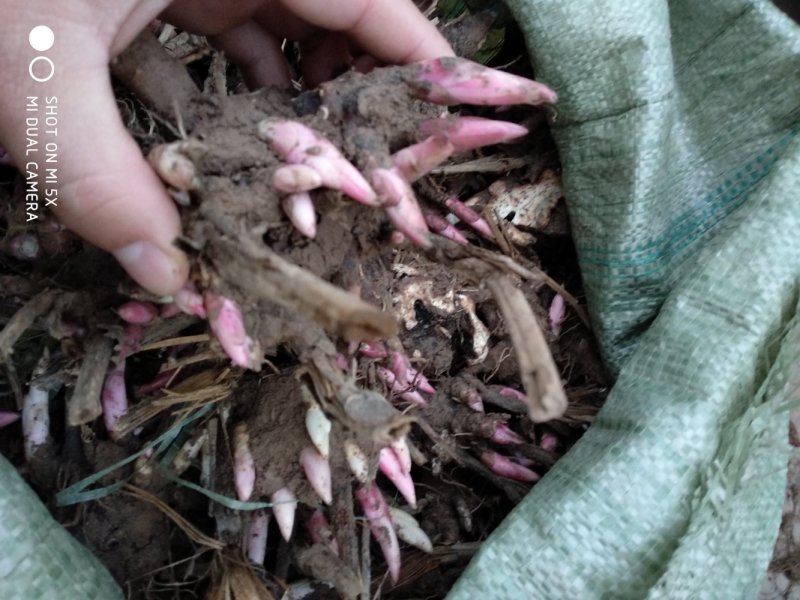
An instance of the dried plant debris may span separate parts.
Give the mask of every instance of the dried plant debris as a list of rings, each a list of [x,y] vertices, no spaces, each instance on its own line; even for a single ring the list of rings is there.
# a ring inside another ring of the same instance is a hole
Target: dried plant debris
[[[131,96],[124,98],[132,132],[180,208],[186,235],[179,241],[193,262],[190,282],[172,298],[155,298],[130,285],[108,259],[53,227],[32,232],[13,227],[13,214],[4,211],[0,299],[0,447],[53,506],[55,516],[105,562],[132,598],[164,598],[182,594],[222,598],[443,597],[483,539],[577,439],[600,406],[608,384],[585,321],[576,266],[560,257],[572,256],[558,170],[540,108],[557,100],[554,91],[529,79],[456,58],[347,74],[304,93],[274,88],[232,95],[224,59],[195,37],[156,23],[160,43],[144,34],[114,62],[114,74]],[[450,27],[479,38],[498,24],[484,15]],[[546,273],[553,267],[572,274],[557,282]],[[490,106],[507,107],[497,121]],[[0,187],[10,200],[19,191]]]

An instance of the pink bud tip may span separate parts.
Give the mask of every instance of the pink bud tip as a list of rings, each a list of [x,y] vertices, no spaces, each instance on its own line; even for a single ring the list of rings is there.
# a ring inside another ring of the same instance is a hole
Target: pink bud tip
[[[237,304],[231,299],[208,292],[205,296],[205,307],[212,331],[226,353],[235,365],[245,368],[253,368],[254,364],[252,359],[253,343],[246,333],[241,312]]]
[[[160,318],[166,319],[174,317],[183,312],[179,306],[174,302],[169,302],[169,303],[162,305],[160,311]]]
[[[453,146],[456,152],[464,152],[484,146],[517,141],[529,132],[526,128],[515,123],[500,121],[478,117],[450,117],[442,119],[433,119],[425,121],[420,125],[421,131],[427,135],[440,135],[445,136]]]
[[[0,411],[0,428],[5,427],[19,420],[21,416],[17,413],[8,411]]]
[[[272,505],[272,509],[282,536],[286,541],[290,540],[294,524],[297,501],[295,494],[289,489],[285,487],[273,493],[270,498]]]
[[[526,440],[508,427],[508,425],[502,422],[498,422],[492,435],[491,440],[499,444],[505,445],[512,444],[524,444]]]
[[[306,192],[300,192],[291,194],[282,199],[281,204],[285,213],[294,227],[302,234],[311,239],[315,238],[317,230],[316,215],[313,202],[310,195]]]
[[[388,356],[385,345],[381,342],[360,342],[359,351],[364,357],[374,359]]]
[[[540,478],[539,474],[521,465],[515,463],[508,458],[495,452],[485,452],[481,454],[481,461],[493,472],[498,475],[521,482],[530,483],[537,482]]]
[[[156,375],[151,381],[138,386],[134,389],[137,395],[147,395],[164,389],[178,370],[176,367],[162,372]]]
[[[388,369],[379,366],[376,371],[378,376],[385,384],[389,386],[391,392],[400,395],[401,398],[407,401],[420,406],[427,406],[427,401],[416,390],[412,390],[407,384],[400,383],[393,372]]]
[[[452,213],[462,221],[466,223],[481,235],[489,240],[494,239],[494,235],[492,230],[488,223],[476,212],[470,207],[454,197],[446,199],[445,203]]]
[[[384,203],[387,214],[393,226],[414,243],[422,247],[427,247],[431,244],[428,232],[428,228],[421,210],[409,185],[396,170],[379,168],[372,171],[371,177],[374,188],[380,198]]]
[[[512,398],[521,402],[527,404],[527,397],[525,393],[519,391],[509,387],[504,387],[499,390],[499,394],[502,396]]]
[[[348,371],[350,367],[349,361],[345,355],[338,351],[335,356],[335,361],[337,365],[340,369],[344,371]]]
[[[457,243],[466,245],[470,242],[450,223],[445,219],[439,215],[432,213],[426,213],[425,218],[426,222],[431,231],[440,235]]]
[[[544,450],[551,451],[555,451],[558,445],[558,439],[553,433],[545,432],[541,437],[539,444],[540,448]]]
[[[404,471],[397,456],[391,448],[384,448],[380,451],[379,458],[379,467],[381,471],[394,485],[412,507],[416,508],[416,499],[414,483],[409,473]]]
[[[202,296],[197,291],[194,285],[189,281],[175,294],[174,299],[175,303],[184,313],[197,316],[201,318],[206,318],[206,309],[204,305]]]
[[[445,137],[433,136],[421,142],[405,148],[392,155],[394,166],[402,177],[410,183],[422,177],[451,156],[454,152],[454,146]]]
[[[357,489],[355,495],[369,523],[371,532],[381,547],[393,582],[397,583],[400,573],[401,561],[399,544],[389,510],[384,498],[376,485],[372,484]]]
[[[247,556],[250,562],[259,565],[263,564],[265,558],[268,535],[269,516],[262,511],[257,511],[252,515],[247,534]]]
[[[528,104],[535,105],[556,102],[557,95],[548,87],[537,82],[489,68],[462,58],[444,57],[419,63],[420,69],[416,80],[408,82],[420,97],[432,102],[449,105],[458,104],[493,105]]]
[[[322,500],[326,504],[330,504],[332,500],[331,468],[328,460],[324,457],[314,448],[310,446],[303,449],[301,453],[301,462],[307,479],[316,493]]]
[[[476,412],[485,412],[484,404],[479,392],[474,389],[470,389],[466,394],[464,400],[467,405],[471,409]]]
[[[341,191],[357,201],[374,207],[377,202],[375,193],[366,180],[360,173],[339,151],[332,143],[302,123],[291,121],[278,121],[268,119],[259,124],[258,135],[268,142],[279,156],[291,164],[304,165],[312,170],[318,175],[323,186]],[[282,176],[280,178],[284,184],[297,174]]]
[[[141,325],[149,323],[158,316],[158,310],[153,303],[137,301],[129,301],[120,306],[117,312],[120,317],[125,321],[132,324],[137,324]]]
[[[128,404],[125,382],[125,360],[123,359],[112,371],[107,374],[102,391],[101,398],[104,422],[107,430],[113,437],[117,430],[117,425],[120,418],[127,412]]]
[[[566,317],[566,306],[564,298],[560,294],[556,294],[550,305],[548,313],[551,331],[555,337],[559,335]]]
[[[118,348],[118,353],[119,357],[123,358],[138,351],[139,348],[144,335],[144,328],[139,325],[129,323],[125,325],[122,337],[120,340]]]
[[[234,462],[234,484],[239,500],[246,501],[252,496],[255,486],[256,475],[255,462],[250,449],[249,442],[249,435],[245,423],[240,423],[234,429],[232,433],[233,454]]]
[[[403,473],[411,473],[412,463],[410,451],[406,437],[402,437],[391,442],[390,447],[396,456]]]
[[[307,529],[313,543],[327,546],[337,555],[339,555],[339,547],[332,530],[331,526],[323,512],[319,510],[315,510],[307,522]]]
[[[410,360],[404,353],[393,351],[388,353],[389,359],[389,368],[395,375],[399,382],[404,382],[409,386],[414,387],[426,393],[435,394],[436,390],[432,386],[424,375],[412,366]]]

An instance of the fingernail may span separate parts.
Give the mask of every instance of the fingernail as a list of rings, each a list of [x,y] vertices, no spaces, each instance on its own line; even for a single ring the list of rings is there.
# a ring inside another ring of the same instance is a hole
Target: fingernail
[[[149,242],[138,241],[121,248],[112,253],[128,274],[141,285],[153,293],[160,295],[168,295],[174,293],[184,282],[188,274],[188,263],[185,255],[176,248],[162,249]]]

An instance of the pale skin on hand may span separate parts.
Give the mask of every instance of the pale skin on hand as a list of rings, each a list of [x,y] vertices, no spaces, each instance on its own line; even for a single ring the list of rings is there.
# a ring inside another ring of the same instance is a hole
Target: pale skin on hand
[[[278,45],[284,37],[299,42],[304,53],[303,74],[311,86],[331,77],[348,64],[350,47],[386,63],[401,64],[453,54],[449,45],[409,0],[179,0],[172,3],[164,0],[78,0],[57,5],[46,0],[5,0],[4,11],[7,27],[0,39],[0,69],[7,83],[0,88],[0,145],[6,148],[15,164],[25,164],[25,98],[45,91],[29,78],[26,66],[35,53],[26,43],[31,28],[45,24],[55,32],[55,43],[47,54],[56,66],[56,74],[48,83],[47,94],[58,97],[59,192],[56,213],[68,227],[92,243],[114,254],[133,279],[156,294],[172,294],[182,286],[188,274],[188,261],[172,243],[180,232],[180,221],[174,205],[120,120],[108,74],[108,60],[123,50],[148,23],[159,16],[180,27],[209,36],[212,42],[240,64],[250,86],[287,83],[289,74]]]

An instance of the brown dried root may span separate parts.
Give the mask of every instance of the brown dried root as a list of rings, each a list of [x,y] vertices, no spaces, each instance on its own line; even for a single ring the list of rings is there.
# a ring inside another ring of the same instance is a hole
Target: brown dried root
[[[58,290],[51,289],[40,292],[19,309],[7,323],[0,333],[0,362],[6,362],[12,353],[14,344],[33,323],[39,317],[47,313],[53,305],[59,294]]]

